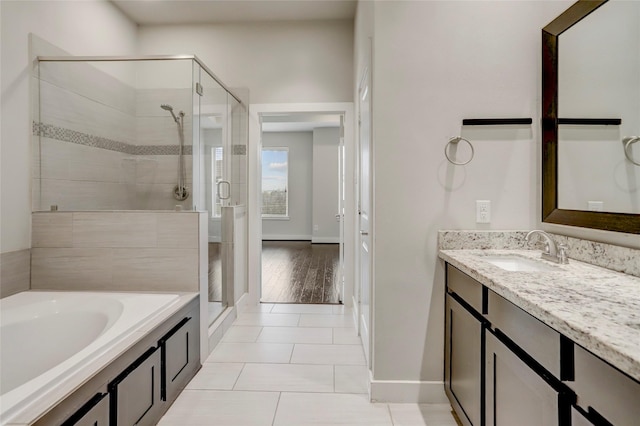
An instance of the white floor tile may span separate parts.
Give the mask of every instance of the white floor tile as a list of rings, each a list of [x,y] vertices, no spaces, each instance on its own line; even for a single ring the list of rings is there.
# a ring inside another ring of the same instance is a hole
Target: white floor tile
[[[333,367],[329,365],[304,365],[282,364],[247,364],[243,370],[234,388],[236,390],[276,391],[307,392],[333,392],[334,387],[333,372]]]
[[[301,327],[354,327],[353,321],[351,316],[326,314],[301,314],[299,325]]]
[[[290,359],[294,344],[266,343],[234,343],[220,342],[205,362],[238,362],[243,363],[247,362],[252,363],[288,363]]]
[[[388,409],[386,404],[373,404],[369,402],[367,397],[363,395],[311,393],[282,393],[280,399],[274,423],[275,426],[332,425],[347,425],[388,426],[392,425]]]
[[[294,348],[291,363],[303,364],[348,365],[365,365],[365,360],[363,351],[361,345],[324,345],[302,344],[296,344]]]
[[[244,365],[241,363],[204,363],[194,378],[187,384],[186,389],[197,390],[195,389],[220,390],[231,390],[236,382]]]
[[[293,327],[264,327],[257,338],[257,342],[288,343],[330,344],[333,342],[332,329],[328,328],[309,328]]]
[[[258,326],[239,326],[233,325],[224,335],[221,341],[224,342],[255,342],[258,336],[262,330],[262,327]]]
[[[451,406],[447,404],[388,404],[391,414],[394,426],[419,426],[423,425],[430,426],[458,426],[451,412]]]
[[[333,305],[333,314],[342,314],[346,315],[351,316],[353,311],[352,307],[347,307],[344,305]]]
[[[256,326],[297,326],[300,318],[300,314],[283,314],[261,313],[243,313],[238,317],[234,323],[234,325]]]
[[[361,344],[360,336],[358,336],[355,328],[347,328],[340,327],[336,328],[333,328],[333,344],[348,344],[357,345]]]
[[[211,425],[240,426],[268,426],[272,424],[278,402],[279,394],[275,392],[250,392],[228,391],[202,391],[184,390],[158,424],[162,426],[200,426]]]
[[[333,305],[305,304],[275,304],[270,313],[292,313],[303,314],[301,313],[310,314],[333,314]]]
[[[266,313],[271,312],[271,311],[274,306],[274,304],[264,303],[260,303],[257,305],[245,306],[242,310],[242,314],[247,313],[257,313],[262,312]]]
[[[335,393],[345,393],[368,394],[369,374],[368,368],[365,365],[349,366],[335,365]]]

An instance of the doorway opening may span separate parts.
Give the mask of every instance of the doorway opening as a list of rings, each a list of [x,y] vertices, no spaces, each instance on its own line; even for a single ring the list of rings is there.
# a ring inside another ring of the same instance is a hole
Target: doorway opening
[[[260,160],[261,177],[259,181],[261,228],[261,303],[343,304],[344,288],[343,262],[344,258],[344,118],[343,114],[311,113],[260,114],[261,141]]]

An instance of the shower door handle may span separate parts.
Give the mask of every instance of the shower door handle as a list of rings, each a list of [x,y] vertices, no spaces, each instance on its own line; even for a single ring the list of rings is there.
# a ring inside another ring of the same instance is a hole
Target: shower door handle
[[[217,189],[218,197],[222,200],[226,200],[230,198],[231,186],[230,182],[226,180],[219,180],[217,183]],[[222,195],[221,186],[223,183],[227,185],[227,195],[225,196]]]

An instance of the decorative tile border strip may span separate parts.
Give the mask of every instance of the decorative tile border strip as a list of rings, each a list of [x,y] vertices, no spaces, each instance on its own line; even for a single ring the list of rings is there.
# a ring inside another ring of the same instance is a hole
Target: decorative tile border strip
[[[551,234],[556,243],[565,243],[568,247],[567,254],[569,258],[634,276],[640,277],[640,250],[555,234]],[[460,230],[444,230],[438,232],[438,249],[443,250],[468,249],[504,249],[508,250],[525,249],[539,249],[534,245],[529,245],[524,239],[528,231],[492,231]]]
[[[87,146],[135,155],[135,146],[122,142],[110,139],[87,134],[73,130],[55,126],[49,124],[33,122],[33,133],[34,135],[77,144]]]
[[[179,145],[134,145],[73,130],[43,123],[32,122],[32,127],[33,135],[40,136],[61,141],[87,146],[119,152],[132,155],[179,155]],[[185,145],[183,148],[183,155],[191,155],[193,150],[191,145]]]

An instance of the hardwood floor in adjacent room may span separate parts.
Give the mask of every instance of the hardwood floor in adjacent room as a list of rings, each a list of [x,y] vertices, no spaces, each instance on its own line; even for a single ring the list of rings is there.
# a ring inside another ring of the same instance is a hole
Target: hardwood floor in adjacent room
[[[262,250],[262,302],[275,303],[339,303],[338,273],[339,265],[339,244],[312,244],[308,241],[263,241]]]

